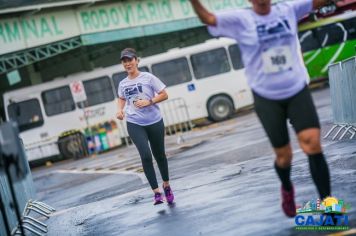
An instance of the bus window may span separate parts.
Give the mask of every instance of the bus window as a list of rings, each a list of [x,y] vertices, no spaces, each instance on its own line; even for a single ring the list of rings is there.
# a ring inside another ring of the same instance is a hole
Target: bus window
[[[320,49],[320,43],[315,35],[315,32],[311,30],[309,30],[305,31],[299,32],[299,38],[302,50],[302,52],[306,52],[318,49],[319,47]]]
[[[42,126],[44,122],[40,106],[38,99],[31,99],[29,100],[23,101],[9,104],[7,108],[10,120],[16,121],[18,124],[20,132],[21,131],[23,131],[41,126]]]
[[[117,96],[117,92],[118,86],[121,81],[127,77],[127,72],[125,71],[123,72],[121,72],[113,74],[112,79],[114,83],[115,93],[116,97]],[[138,69],[143,72],[149,72],[149,71],[148,67],[144,66],[143,67],[139,67]]]
[[[187,82],[192,80],[192,77],[189,69],[188,62],[186,58],[179,58],[172,60],[163,62],[152,65],[152,70],[153,74],[159,78],[167,87]]]
[[[230,71],[230,66],[228,61],[227,54],[224,48],[220,48],[212,50],[192,55],[191,58],[194,74],[197,79],[201,79],[207,77],[223,73]]]
[[[47,116],[51,116],[71,111],[75,109],[75,105],[74,102],[69,86],[63,86],[65,87],[61,87],[45,91],[42,92],[41,95],[45,110]]]
[[[342,23],[345,28],[346,32],[347,30],[348,36],[348,40],[355,39],[356,39],[356,18],[352,18],[352,19],[347,20]]]
[[[237,44],[235,44],[228,47],[228,48],[230,55],[231,61],[232,59],[233,68],[236,70],[243,69],[244,67],[244,65],[241,57],[241,53],[240,49]]]
[[[317,29],[317,33],[319,40],[322,44],[323,47],[327,46],[341,43],[343,42],[344,32],[343,28],[341,24],[331,24],[333,25],[329,25],[323,26]]]
[[[89,80],[83,81],[83,83],[86,93],[87,98],[87,102],[85,103],[85,107],[92,106],[100,104],[111,101],[115,99],[115,95],[113,93],[112,86],[110,83],[110,78],[106,76],[105,77],[101,77]],[[78,103],[78,108],[83,108],[82,103]]]

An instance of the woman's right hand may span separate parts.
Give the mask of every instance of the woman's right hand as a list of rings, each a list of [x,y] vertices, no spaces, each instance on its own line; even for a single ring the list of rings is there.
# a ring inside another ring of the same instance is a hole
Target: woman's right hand
[[[124,111],[123,110],[119,110],[116,115],[117,119],[122,120],[123,120],[123,119],[125,115],[124,116]]]

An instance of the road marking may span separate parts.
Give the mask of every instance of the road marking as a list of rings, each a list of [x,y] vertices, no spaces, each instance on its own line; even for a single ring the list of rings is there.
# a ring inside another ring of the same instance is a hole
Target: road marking
[[[101,203],[107,201],[107,199],[103,199],[105,200],[100,200],[96,202],[89,202],[64,209],[58,209],[50,215],[52,216],[56,216],[75,211],[78,211],[78,209],[82,209],[86,207],[84,206],[92,206],[101,202]],[[110,198],[111,202],[125,202],[127,199],[132,197],[133,196],[142,195],[143,190],[144,191],[147,191],[146,188],[142,188],[135,190],[118,195]],[[71,213],[71,215],[74,215],[76,213]],[[120,201],[117,201],[117,199],[120,199]],[[110,209],[112,209],[111,206]]]
[[[55,173],[74,174],[107,174],[126,175],[134,175],[140,178],[140,179],[143,185],[144,184],[148,183],[148,182],[144,174],[136,172],[137,171],[126,171],[110,170],[106,169],[98,170],[93,169],[83,170],[65,170],[61,169],[63,170],[58,170],[54,171]]]

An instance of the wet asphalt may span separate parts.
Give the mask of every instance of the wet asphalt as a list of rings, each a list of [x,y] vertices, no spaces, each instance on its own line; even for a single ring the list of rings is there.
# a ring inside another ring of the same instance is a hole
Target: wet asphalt
[[[174,206],[165,204],[153,206],[153,195],[143,174],[138,154],[134,146],[124,147],[94,157],[60,162],[48,167],[32,169],[38,199],[58,209],[50,218],[44,221],[48,226],[49,231],[47,235],[122,235],[127,236],[192,235],[328,235],[336,232],[303,232],[295,230],[294,220],[284,216],[280,206],[280,184],[273,168],[274,155],[267,138],[253,110],[238,113],[230,120],[201,127],[186,133],[166,137],[167,154],[169,161],[171,183],[176,199]],[[347,135],[344,139],[335,141],[330,138],[323,139],[322,143],[331,174],[333,196],[343,200],[351,205],[348,215],[350,229],[356,229],[356,138],[350,140]],[[294,132],[290,129],[291,139],[294,155],[292,171],[292,179],[295,186],[297,206],[318,196],[311,179],[307,158],[298,146]],[[322,135],[326,134],[332,126],[330,92],[328,88],[313,90],[313,95],[322,126]],[[159,172],[155,171],[160,181]]]

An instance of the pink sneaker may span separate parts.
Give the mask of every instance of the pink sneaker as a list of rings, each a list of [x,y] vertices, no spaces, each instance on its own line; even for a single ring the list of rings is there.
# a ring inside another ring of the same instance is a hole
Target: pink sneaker
[[[168,204],[172,204],[174,200],[174,195],[170,186],[166,186],[168,187],[163,187],[166,199]]]
[[[154,205],[162,204],[163,202],[163,198],[161,193],[155,193],[154,198]]]
[[[296,207],[294,199],[294,189],[293,185],[292,188],[290,191],[286,191],[282,185],[281,189],[282,197],[282,208],[286,216],[291,217],[291,218],[296,216]]]

